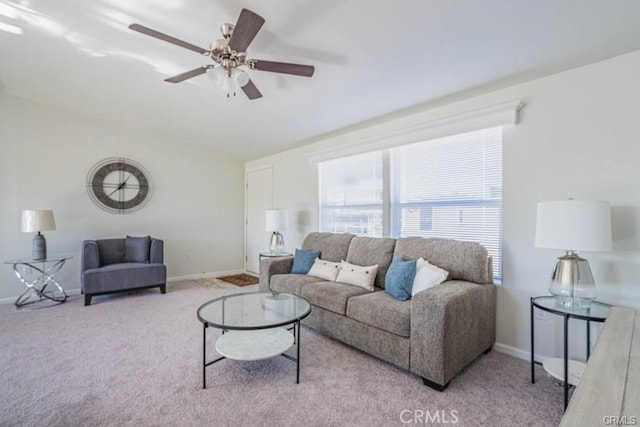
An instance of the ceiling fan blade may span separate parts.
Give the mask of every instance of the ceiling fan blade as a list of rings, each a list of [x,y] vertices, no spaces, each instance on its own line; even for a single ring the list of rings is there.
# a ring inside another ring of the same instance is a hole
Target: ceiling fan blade
[[[165,81],[173,83],[178,83],[205,73],[207,69],[212,66],[203,66],[166,79]]]
[[[313,76],[314,72],[314,66],[269,61],[259,60],[253,60],[251,68],[262,71],[266,71],[280,73],[309,77]]]
[[[207,54],[210,52],[207,50],[202,48],[181,40],[136,23],[129,25],[129,29],[139,32],[144,34],[167,42],[176,45],[196,52],[202,54]]]
[[[265,21],[262,17],[247,9],[242,9],[241,13],[234,28],[230,39],[228,45],[231,49],[238,53],[245,52],[248,46],[253,40]]]
[[[246,95],[250,100],[256,99],[262,97],[262,95],[254,84],[250,79],[249,81],[246,85],[242,87],[242,89]]]

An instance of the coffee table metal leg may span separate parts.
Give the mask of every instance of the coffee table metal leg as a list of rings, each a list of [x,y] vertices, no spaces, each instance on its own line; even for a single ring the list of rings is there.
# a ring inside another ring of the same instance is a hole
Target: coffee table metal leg
[[[206,389],[206,336],[207,324],[203,322],[203,358],[202,363],[203,389]]]
[[[296,338],[297,350],[296,371],[297,369],[296,376],[296,384],[299,384],[300,366],[300,321],[297,321],[294,327],[295,337]]]
[[[206,368],[211,365],[220,361],[227,357],[221,356],[207,363],[206,342],[206,332],[208,327],[208,323],[203,323],[203,345],[202,368],[202,373],[203,389],[206,389]],[[224,330],[221,332],[224,334]]]

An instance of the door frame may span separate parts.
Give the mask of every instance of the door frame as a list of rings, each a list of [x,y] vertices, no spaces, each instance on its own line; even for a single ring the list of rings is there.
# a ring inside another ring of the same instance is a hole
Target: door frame
[[[248,272],[248,234],[248,218],[249,214],[248,209],[249,209],[248,200],[249,196],[248,191],[248,177],[250,173],[266,170],[271,170],[271,181],[270,185],[271,187],[270,208],[273,207],[273,202],[274,198],[273,191],[273,166],[271,163],[267,163],[249,168],[245,168],[244,198],[244,222],[243,226],[244,232],[244,261],[243,263],[245,272]]]

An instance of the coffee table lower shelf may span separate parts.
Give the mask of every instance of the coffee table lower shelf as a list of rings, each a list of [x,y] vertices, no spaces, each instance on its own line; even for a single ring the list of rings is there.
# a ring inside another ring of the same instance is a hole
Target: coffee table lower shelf
[[[281,328],[273,328],[271,329],[245,331],[229,331],[218,338],[215,344],[215,349],[220,355],[230,359],[244,361],[252,361],[268,359],[280,355],[293,346],[294,342],[294,338],[293,334],[286,330]]]
[[[202,369],[203,389],[206,389],[206,368],[211,365],[227,358],[240,361],[255,361],[267,359],[280,355],[296,363],[296,384],[299,384],[300,370],[300,322],[298,319],[289,330],[279,327],[255,330],[242,330],[226,331],[216,341],[215,346],[216,352],[221,356],[207,363],[206,340],[207,323],[203,324],[203,350]],[[296,357],[284,353],[296,343]]]

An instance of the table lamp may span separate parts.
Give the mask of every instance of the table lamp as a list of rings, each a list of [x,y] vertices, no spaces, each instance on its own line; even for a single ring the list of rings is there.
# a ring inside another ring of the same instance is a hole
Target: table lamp
[[[271,232],[272,232],[269,245],[269,252],[273,254],[280,254],[284,252],[285,245],[283,236],[279,231],[286,231],[288,227],[288,210],[271,209],[273,210],[266,210],[265,217],[265,230]]]
[[[535,247],[542,248],[562,249],[566,251],[565,255],[558,258],[552,274],[549,290],[551,294],[555,296],[557,302],[564,305],[579,308],[589,308],[592,300],[596,299],[597,291],[588,261],[578,255],[578,251],[610,251],[612,247],[610,209],[609,202],[603,201],[569,200],[559,201],[539,202],[537,208],[537,222],[535,240]]]
[[[23,210],[22,213],[21,232],[36,232],[32,242],[32,258],[35,260],[43,260],[47,258],[46,249],[46,241],[41,231],[55,230],[56,228],[53,212],[52,210]]]

